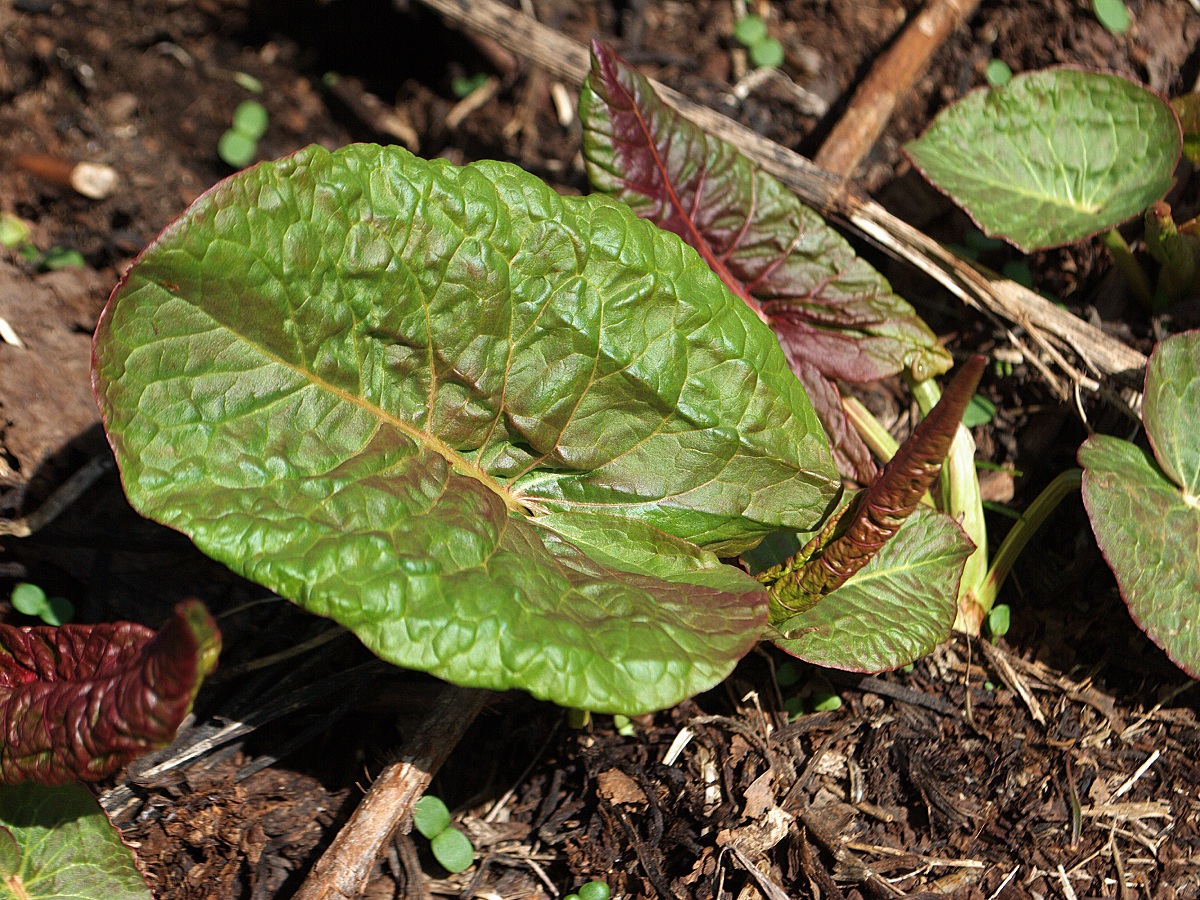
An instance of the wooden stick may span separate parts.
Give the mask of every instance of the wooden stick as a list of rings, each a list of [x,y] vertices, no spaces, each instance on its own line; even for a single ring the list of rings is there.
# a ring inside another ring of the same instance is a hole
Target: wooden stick
[[[1121,375],[1136,384],[1146,363],[1146,356],[1022,286],[964,261],[923,233],[901,221],[849,183],[782,146],[667,87],[653,83],[662,98],[706,131],[731,143],[765,171],[778,178],[807,203],[867,238],[892,256],[916,266],[969,305],[1038,334],[1037,344],[1054,347],[1059,354],[1078,357],[1086,368],[1101,376]],[[420,0],[463,29],[481,33],[560,78],[580,84],[586,76],[590,63],[587,48],[496,0]],[[1068,373],[1082,388],[1095,389],[1099,384],[1072,366]],[[1031,364],[1045,366],[1037,357],[1030,356]]]
[[[890,119],[900,97],[908,93],[927,70],[932,56],[942,45],[978,8],[980,0],[930,0],[916,17],[909,21],[891,47],[877,58],[867,75],[857,88],[847,108],[814,157],[815,164],[843,177],[850,177],[877,141]]]
[[[375,780],[363,800],[314,867],[292,900],[355,900],[362,894],[371,871],[395,829],[411,815],[413,807],[431,781],[434,774],[463,736],[491,694],[486,691],[447,686],[417,732],[406,742],[399,761],[388,766]]]

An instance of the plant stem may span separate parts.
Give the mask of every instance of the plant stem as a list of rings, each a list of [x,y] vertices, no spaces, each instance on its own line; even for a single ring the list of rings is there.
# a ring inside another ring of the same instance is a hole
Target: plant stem
[[[1033,536],[1067,495],[1079,489],[1083,470],[1074,468],[1059,474],[1035,499],[1005,537],[998,550],[991,566],[976,592],[976,601],[986,610],[990,610],[1015,561]]]
[[[987,573],[987,535],[979,483],[974,461],[975,445],[969,430],[960,424],[941,471],[942,509],[957,520],[976,547],[965,563],[959,589],[959,609],[954,628],[970,634],[977,634],[983,619],[990,607],[981,607],[976,594]],[[907,379],[923,415],[927,415],[940,398],[941,392],[935,380],[931,378],[918,381]]]
[[[1128,244],[1118,230],[1114,228],[1105,233],[1103,241],[1117,267],[1133,292],[1148,308],[1154,309],[1154,292],[1147,275],[1134,256]]]

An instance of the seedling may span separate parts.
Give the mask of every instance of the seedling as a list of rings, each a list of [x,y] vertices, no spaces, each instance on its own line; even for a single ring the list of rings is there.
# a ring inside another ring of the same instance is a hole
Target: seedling
[[[635,736],[637,732],[636,727],[630,718],[623,715],[618,714],[613,716],[613,722],[614,728],[620,736],[627,737],[631,737]]]
[[[1007,84],[1013,77],[1013,73],[1010,67],[1002,59],[992,58],[987,64],[985,70],[985,77],[989,85],[997,87]]]
[[[469,77],[457,76],[451,79],[451,90],[458,99],[464,99],[488,82],[488,75],[482,71]]]
[[[576,892],[565,895],[563,900],[609,900],[611,893],[609,885],[605,882],[597,880],[593,880],[582,885]]]
[[[748,15],[737,21],[734,30],[734,39],[747,49],[751,61],[756,68],[776,68],[783,64],[784,52],[781,42],[769,36],[766,24],[760,16]]]
[[[268,113],[258,101],[248,100],[241,103],[234,111],[231,127],[222,134],[218,144],[218,156],[231,167],[240,169],[251,163],[258,154],[258,142],[265,133],[269,123]]]
[[[995,604],[988,613],[986,621],[989,635],[994,641],[1008,633],[1011,623],[1011,610],[1007,604]]]
[[[469,868],[474,858],[474,846],[464,833],[450,825],[451,817],[445,803],[435,796],[425,795],[416,802],[413,813],[413,825],[430,843],[431,852],[440,865],[454,875]]]
[[[12,606],[22,614],[39,618],[47,625],[58,626],[70,621],[74,616],[74,605],[65,598],[57,596],[48,598],[43,589],[36,585],[28,583],[18,583],[13,589],[10,599]]]
[[[1127,7],[1123,0],[1092,0],[1092,7],[1096,18],[1105,29],[1111,33],[1117,35],[1123,34],[1130,28],[1132,21]]]

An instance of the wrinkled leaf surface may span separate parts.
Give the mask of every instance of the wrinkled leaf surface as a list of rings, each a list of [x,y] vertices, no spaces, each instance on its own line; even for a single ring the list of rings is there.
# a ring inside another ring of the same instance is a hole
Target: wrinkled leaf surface
[[[893,293],[886,279],[856,255],[848,243],[774,178],[762,172],[730,144],[710,136],[660,101],[648,81],[619,59],[610,47],[595,43],[591,70],[580,97],[585,159],[591,184],[630,205],[638,214],[675,233],[691,244],[729,287],[771,325],[799,377],[803,380],[844,464],[864,483],[873,473],[868,453],[841,411],[834,379],[866,383],[909,368],[919,379],[945,372],[952,362],[928,328],[907,303]]]
[[[947,516],[922,506],[907,519],[896,535],[856,575],[807,610],[780,623],[774,642],[784,651],[814,664],[854,671],[880,671],[901,667],[923,656],[949,637],[956,613],[958,585],[964,562],[975,547],[955,521]]]
[[[1084,502],[1102,553],[1115,574],[1124,599],[1135,621],[1180,667],[1194,677],[1200,677],[1200,332],[1171,336],[1157,346],[1148,365],[1143,410],[1144,424],[1153,448],[1153,456],[1130,442],[1103,435],[1092,435],[1079,450],[1078,458],[1084,469],[1082,489]]]
[[[168,744],[189,711],[203,678],[215,668],[221,640],[212,617],[197,600],[178,604],[173,617],[158,633],[135,623],[21,627],[0,624],[0,705],[5,729],[0,748],[0,782],[11,783],[28,780],[43,784],[102,779],[139,755]]]
[[[566,705],[599,711],[636,712],[665,707],[720,680],[757,637],[765,620],[765,593],[714,555],[741,552],[775,529],[812,530],[838,491],[821,427],[771,334],[685,244],[604,197],[563,198],[517,167],[487,161],[462,168],[417,159],[401,149],[358,145],[331,154],[317,147],[240,174],[211,190],[151,246],[116,291],[96,333],[96,390],[127,493],[139,511],[188,533],[205,552],[309,609],[342,622],[382,658],[463,684],[498,689],[517,687]]]
[[[77,783],[50,787],[30,783],[0,786],[0,896],[6,900],[151,900],[152,896],[133,859],[132,851],[123,843],[119,833],[87,790]]]
[[[943,110],[920,138],[905,145],[904,150],[924,176],[968,212],[986,234],[1008,240],[1025,252],[1072,242],[1110,228],[1138,214],[1168,191],[1181,150],[1180,124],[1168,104],[1156,94],[1120,76],[1066,69],[1052,69],[1018,75],[1004,86],[977,90]]]

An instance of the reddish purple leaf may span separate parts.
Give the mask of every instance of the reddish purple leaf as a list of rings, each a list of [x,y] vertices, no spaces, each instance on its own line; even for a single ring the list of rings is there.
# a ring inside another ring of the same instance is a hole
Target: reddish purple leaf
[[[920,379],[947,371],[952,360],[908,303],[895,295],[884,277],[856,255],[848,243],[774,178],[758,170],[730,144],[710,136],[660,101],[647,80],[626,65],[609,46],[593,43],[592,69],[580,96],[580,112],[584,127],[584,154],[592,186],[622,200],[642,216],[679,235],[698,251],[731,290],[749,304],[774,330],[796,374],[803,379],[846,473],[866,483],[875,471],[865,447],[842,414],[834,378],[861,384],[909,369]]]
[[[916,508],[921,498],[937,478],[965,409],[976,390],[985,365],[985,357],[977,355],[964,364],[932,410],[916,427],[875,481],[855,499],[840,520],[832,538],[822,547],[813,547],[804,564],[785,574],[771,588],[773,610],[777,607],[792,613],[804,611],[845,582],[868,562],[899,529]]]
[[[0,625],[0,705],[5,729],[0,746],[0,783],[31,781],[49,785],[103,778],[144,752],[167,745],[190,710],[201,681],[215,668],[222,641],[214,621],[202,604],[194,600],[179,603],[172,618],[158,633],[135,623],[22,627]]]

